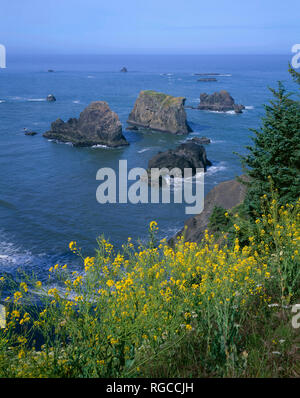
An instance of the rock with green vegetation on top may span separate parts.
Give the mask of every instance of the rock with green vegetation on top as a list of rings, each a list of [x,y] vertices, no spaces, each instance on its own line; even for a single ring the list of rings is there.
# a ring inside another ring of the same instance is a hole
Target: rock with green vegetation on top
[[[187,122],[186,117],[186,113],[184,107],[185,101],[185,97],[176,97],[150,90],[146,91],[141,91],[138,98],[135,103],[134,107],[130,114],[127,122],[131,125],[143,128],[176,134],[187,134],[192,131]]]

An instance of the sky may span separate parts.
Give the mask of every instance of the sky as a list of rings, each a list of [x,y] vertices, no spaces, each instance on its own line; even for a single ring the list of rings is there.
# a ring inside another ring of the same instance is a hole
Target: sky
[[[204,0],[47,0],[0,0],[0,43],[6,46],[7,53],[16,54],[191,54],[289,54],[293,44],[300,43],[300,0]]]

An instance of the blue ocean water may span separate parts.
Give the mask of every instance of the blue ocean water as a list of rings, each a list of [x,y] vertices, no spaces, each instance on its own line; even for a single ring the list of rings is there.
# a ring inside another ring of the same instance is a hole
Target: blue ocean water
[[[278,80],[283,80],[289,88],[291,84],[287,71],[290,56],[215,56],[28,56],[8,57],[6,69],[0,70],[0,272],[14,273],[18,267],[38,273],[42,279],[49,267],[57,262],[76,264],[76,259],[69,253],[68,244],[71,240],[76,240],[86,254],[92,255],[98,235],[103,234],[119,247],[130,235],[134,240],[147,238],[147,225],[153,219],[159,223],[161,237],[169,237],[182,228],[185,218],[185,204],[130,204],[100,205],[96,200],[96,190],[99,184],[96,180],[96,171],[102,167],[118,168],[118,159],[128,159],[128,167],[147,167],[148,160],[158,151],[172,148],[191,136],[208,136],[213,142],[206,147],[208,158],[214,163],[205,176],[205,193],[219,182],[233,178],[242,172],[238,157],[233,152],[245,153],[245,146],[251,143],[249,128],[257,128],[264,111],[262,104],[269,101],[271,94],[267,88],[276,86]],[[126,132],[126,120],[141,89],[151,89],[187,98],[186,105],[197,106],[201,91],[210,93],[223,89],[228,90],[238,103],[246,105],[246,110],[240,115],[229,113],[223,114],[187,109],[188,121],[194,131],[187,137],[151,132]],[[131,145],[121,149],[89,148],[75,148],[70,145],[51,142],[43,138],[41,134],[49,129],[50,123],[58,118],[66,119],[77,116],[90,102],[104,99],[119,116],[124,128],[124,134]],[[198,82],[194,73],[212,73],[221,73],[217,82]],[[53,93],[58,100],[54,103],[48,103],[44,100],[49,93]],[[31,137],[24,135],[24,128],[37,131],[38,135]],[[124,65],[129,69],[128,73],[118,72]],[[55,73],[47,73],[48,69],[54,69]]]

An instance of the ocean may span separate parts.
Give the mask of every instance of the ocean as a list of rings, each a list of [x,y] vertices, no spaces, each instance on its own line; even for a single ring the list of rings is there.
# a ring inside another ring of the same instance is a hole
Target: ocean
[[[71,264],[74,268],[82,266],[68,248],[69,241],[76,241],[86,255],[93,255],[97,237],[103,234],[119,248],[129,236],[136,240],[146,241],[149,221],[156,220],[159,225],[159,237],[170,237],[183,227],[184,221],[189,216],[185,214],[185,204],[99,204],[96,200],[96,190],[99,184],[96,180],[96,173],[100,167],[118,168],[119,159],[127,159],[129,167],[147,167],[148,160],[159,151],[169,149],[194,136],[206,136],[213,141],[206,147],[207,157],[213,164],[205,175],[205,193],[221,182],[242,174],[240,160],[233,152],[244,153],[253,133],[248,129],[259,127],[264,113],[263,105],[273,97],[267,87],[276,87],[278,79],[284,81],[288,89],[292,85],[287,71],[290,55],[266,56],[240,55],[140,56],[7,56],[7,69],[0,69],[0,275],[5,272],[14,275],[19,268],[36,273],[40,279],[46,278],[49,267],[58,262]],[[228,90],[237,103],[244,104],[247,109],[241,114],[212,112],[187,109],[187,119],[194,132],[186,136],[174,136],[165,133],[126,131],[126,120],[140,91],[147,89],[155,90],[173,95],[186,97],[186,106],[197,106],[201,92],[211,93],[223,89]],[[120,149],[96,148],[78,148],[49,141],[41,136],[57,118],[67,119],[77,116],[91,101],[104,100],[118,114],[123,126],[124,134],[131,145]],[[220,73],[216,82],[198,82],[195,73]],[[24,135],[24,128],[35,131],[39,134],[33,137]],[[58,101],[49,104],[45,99],[52,92]],[[129,73],[119,73],[123,66],[127,67]],[[55,73],[49,73],[47,69],[53,69]]]

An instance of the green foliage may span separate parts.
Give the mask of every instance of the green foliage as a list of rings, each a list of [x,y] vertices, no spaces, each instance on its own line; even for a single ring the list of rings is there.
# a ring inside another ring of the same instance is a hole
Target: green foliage
[[[289,71],[292,77],[296,83],[300,84],[300,73],[294,70],[290,64],[289,66]]]
[[[216,232],[220,231],[225,232],[227,231],[230,224],[230,219],[225,215],[227,211],[223,207],[217,206],[215,206],[210,217],[208,227],[212,232]]]
[[[7,307],[7,327],[0,330],[0,377],[123,377],[142,376],[146,377],[221,376],[236,377],[240,376],[289,375],[294,369],[294,360],[287,356],[294,342],[291,322],[286,326],[278,321],[276,311],[298,301],[300,284],[299,259],[300,201],[293,205],[279,206],[275,198],[270,202],[264,197],[262,216],[253,223],[246,221],[234,212],[225,217],[231,217],[235,236],[232,244],[225,238],[221,246],[213,235],[207,233],[200,244],[186,242],[180,237],[173,250],[164,241],[156,242],[157,224],[153,221],[149,227],[150,241],[146,246],[135,247],[130,239],[119,253],[102,237],[94,257],[83,257],[75,242],[70,242],[70,249],[84,260],[82,270],[69,271],[67,265],[56,265],[50,268],[48,281],[43,283],[27,278],[17,286],[5,303]],[[287,341],[280,349],[287,360],[283,363],[274,359],[274,338],[277,342],[280,338]],[[26,310],[36,294],[43,299],[43,308],[36,308],[36,313]],[[224,210],[219,208],[214,213],[218,221]],[[241,245],[241,236],[248,236],[248,244]],[[39,333],[43,341],[37,345],[34,340]],[[260,367],[260,357],[265,365]]]
[[[293,93],[288,93],[281,82],[278,82],[278,90],[270,89],[274,97],[270,104],[265,106],[266,115],[262,120],[262,126],[259,130],[252,129],[255,135],[253,139],[254,145],[246,147],[250,153],[245,156],[241,156],[242,163],[249,177],[247,196],[245,202],[245,206],[251,214],[258,214],[260,207],[260,198],[265,194],[269,195],[269,191],[268,186],[271,178],[273,182],[274,188],[278,191],[280,204],[293,203],[298,198],[300,186],[300,102],[289,99]],[[293,78],[299,83],[299,75],[296,71],[291,71]]]

